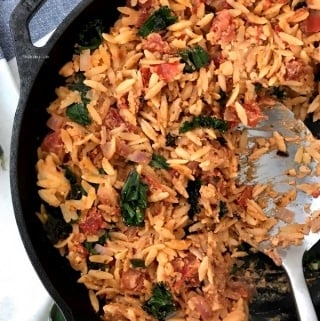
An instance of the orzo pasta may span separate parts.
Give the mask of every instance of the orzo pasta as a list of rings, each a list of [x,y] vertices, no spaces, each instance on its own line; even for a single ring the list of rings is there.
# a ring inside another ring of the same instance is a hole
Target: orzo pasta
[[[238,125],[255,126],[264,118],[263,109],[280,100],[302,120],[311,112],[315,120],[320,118],[319,70],[320,52],[320,16],[317,1],[279,0],[128,0],[127,5],[119,8],[119,18],[111,29],[105,31],[95,46],[85,38],[76,44],[73,59],[62,66],[60,73],[65,79],[65,85],[55,89],[57,98],[47,109],[50,116],[47,124],[50,129],[39,148],[37,165],[39,194],[43,202],[38,215],[55,247],[69,260],[72,267],[79,272],[79,282],[87,286],[93,307],[103,320],[235,321],[247,320],[250,288],[246,282],[234,278],[231,272],[239,257],[245,255],[240,246],[243,241],[255,246],[266,238],[276,219],[267,217],[258,198],[261,193],[274,193],[268,186],[251,186],[238,183],[239,157],[246,147],[246,139]],[[273,147],[286,154],[286,140],[275,130],[272,139],[258,141],[250,159],[256,159]],[[289,225],[280,231],[280,236],[272,240],[276,245],[291,243],[286,238],[287,233],[293,233],[296,242],[303,237],[303,226]],[[311,154],[316,157],[319,153],[317,148],[306,154],[302,148],[296,156],[305,167]],[[320,187],[300,185],[300,189],[312,194]],[[294,193],[282,198],[283,205],[290,201]],[[300,173],[309,173],[304,166]]]

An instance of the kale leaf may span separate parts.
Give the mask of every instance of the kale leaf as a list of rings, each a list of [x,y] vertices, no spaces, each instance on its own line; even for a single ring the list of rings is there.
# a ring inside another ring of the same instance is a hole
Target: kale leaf
[[[125,225],[130,226],[144,226],[144,218],[145,210],[147,207],[147,198],[148,186],[142,182],[140,176],[135,169],[129,173],[129,174],[123,187],[121,191],[120,200],[120,205],[122,217]]]
[[[77,178],[75,174],[68,166],[64,166],[65,174],[64,173],[65,176],[68,180],[70,184],[71,188],[66,198],[66,199],[71,200],[69,199],[79,200],[81,199],[83,195],[87,196],[87,193],[83,188],[78,182]]]
[[[157,32],[164,30],[169,26],[177,22],[177,17],[176,17],[168,6],[163,6],[158,9],[159,10],[154,11],[142,25],[138,31],[138,35],[144,38],[147,37],[150,33]]]
[[[89,115],[88,108],[87,110],[86,104],[82,103],[75,103],[67,107],[66,111],[66,115],[73,121],[83,126],[85,126],[90,125],[92,121]]]
[[[173,296],[169,290],[163,282],[159,282],[153,286],[152,292],[152,296],[143,305],[143,309],[158,320],[163,321],[177,310],[177,305],[174,300]]]
[[[224,120],[220,119],[215,118],[217,117],[198,115],[200,116],[194,116],[192,120],[184,122],[180,128],[180,133],[184,133],[193,130],[197,128],[207,128],[216,129],[222,132],[225,132],[228,128],[228,122]]]
[[[137,268],[143,268],[147,267],[145,265],[145,261],[143,259],[133,258],[134,259],[130,259],[130,264],[131,262],[132,267]]]
[[[54,244],[55,244],[59,241],[64,239],[67,238],[72,231],[72,226],[64,221],[62,213],[60,208],[48,207],[46,207],[46,209],[47,219],[43,225],[45,231],[49,240]]]
[[[104,25],[102,20],[100,19],[95,19],[85,24],[79,33],[76,48],[76,52],[78,53],[85,49],[89,49],[93,50],[99,47],[99,46],[102,42],[103,36],[102,38],[102,34],[104,30]]]
[[[187,190],[189,196],[188,201],[189,205],[190,203],[190,208],[188,212],[188,215],[191,220],[194,216],[195,215],[200,212],[199,199],[200,196],[201,180],[197,178],[194,180],[189,180],[187,186],[186,190]]]
[[[169,147],[176,147],[176,144],[177,136],[173,135],[169,133],[168,133],[165,138],[166,138],[166,141],[165,145]]]
[[[151,166],[158,169],[164,169],[166,170],[170,168],[169,165],[166,160],[163,156],[159,154],[153,153],[152,156],[151,163],[150,161],[150,166]]]
[[[207,52],[199,45],[198,45],[193,48],[189,48],[185,49],[180,52],[180,56],[182,61],[185,65],[183,72],[187,73],[191,73],[200,69],[200,68],[205,66],[209,64],[209,56]]]
[[[89,102],[89,99],[86,97],[87,93],[90,89],[91,88],[84,84],[84,80],[86,79],[83,73],[84,72],[78,72],[74,75],[73,79],[73,83],[68,84],[68,87],[70,90],[77,91],[80,93],[82,101],[85,104]]]
[[[225,216],[228,212],[228,210],[227,203],[223,201],[220,201],[219,204],[219,217],[220,219]]]

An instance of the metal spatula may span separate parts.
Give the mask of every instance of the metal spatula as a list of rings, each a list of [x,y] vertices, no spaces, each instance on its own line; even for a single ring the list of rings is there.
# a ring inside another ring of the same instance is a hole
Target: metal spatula
[[[301,145],[309,145],[307,137],[311,134],[302,121],[296,120],[292,112],[288,110],[285,106],[278,104],[265,110],[268,119],[264,121],[255,129],[243,129],[248,131],[248,147],[252,146],[258,137],[267,138],[272,137],[274,130],[286,137],[292,137],[286,142],[287,150],[286,154],[275,150],[266,153],[256,160],[250,162],[246,156],[241,160],[241,180],[247,184],[271,184],[273,189],[281,193],[285,192],[292,188],[292,178],[287,175],[288,171],[293,168],[298,169],[300,165],[295,160],[295,156],[298,149]],[[284,249],[277,249],[282,260],[282,264],[288,275],[296,303],[297,311],[301,321],[318,321],[317,316],[304,277],[302,265],[302,259],[304,252],[310,249],[320,238],[320,233],[310,233],[306,235],[301,245],[297,246],[290,246]],[[299,223],[305,223],[306,218],[310,216],[310,212],[320,209],[320,197],[315,198],[301,191],[297,191],[297,197],[285,207],[292,213],[294,213],[294,222]],[[296,184],[313,183],[320,181],[320,177],[314,177],[308,175],[303,178],[295,178]],[[274,216],[276,208],[275,200],[270,199],[265,211],[268,216]],[[259,245],[259,250],[263,251],[271,245],[267,241]],[[279,221],[270,233],[277,233],[280,226],[286,224]],[[315,160],[309,166],[314,172],[315,164]]]

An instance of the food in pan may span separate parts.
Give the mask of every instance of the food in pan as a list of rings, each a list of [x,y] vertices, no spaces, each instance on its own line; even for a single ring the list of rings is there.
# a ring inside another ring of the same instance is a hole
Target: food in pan
[[[91,304],[102,320],[241,321],[248,319],[248,303],[253,290],[248,279],[235,276],[233,272],[244,252],[241,247],[244,241],[253,246],[268,238],[268,233],[278,219],[264,215],[260,194],[276,197],[268,186],[249,186],[238,182],[240,155],[248,151],[245,132],[238,125],[255,127],[264,117],[263,109],[281,100],[298,118],[305,119],[311,112],[314,121],[320,117],[319,75],[320,7],[319,1],[225,0],[129,0],[126,6],[119,7],[119,18],[109,30],[105,30],[101,21],[91,21],[79,36],[72,59],[61,68],[60,75],[65,78],[65,84],[56,89],[56,98],[47,108],[50,115],[47,124],[50,129],[39,147],[37,167],[39,192],[42,204],[38,214],[51,242],[79,273],[79,282],[88,288]],[[282,155],[286,154],[284,138],[276,130],[270,141],[258,141],[250,158],[258,157],[268,149],[277,148]],[[303,238],[303,227],[289,224],[275,241],[285,246]],[[307,165],[308,154],[302,149],[299,161]],[[280,196],[283,207],[292,198],[292,194]],[[306,192],[317,193],[316,187],[305,186]],[[295,239],[285,238],[295,232]]]

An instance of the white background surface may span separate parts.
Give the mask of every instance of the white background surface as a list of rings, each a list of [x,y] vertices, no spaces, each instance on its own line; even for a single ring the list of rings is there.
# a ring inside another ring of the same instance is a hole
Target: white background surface
[[[0,262],[0,321],[47,321],[52,301],[37,276],[28,258],[19,235],[12,207],[9,178],[9,164],[10,142],[11,133],[14,115],[18,100],[18,79],[16,69],[16,63],[14,59],[7,63],[5,59],[0,59],[0,144],[4,152],[4,168],[0,168],[0,251],[1,255]]]

